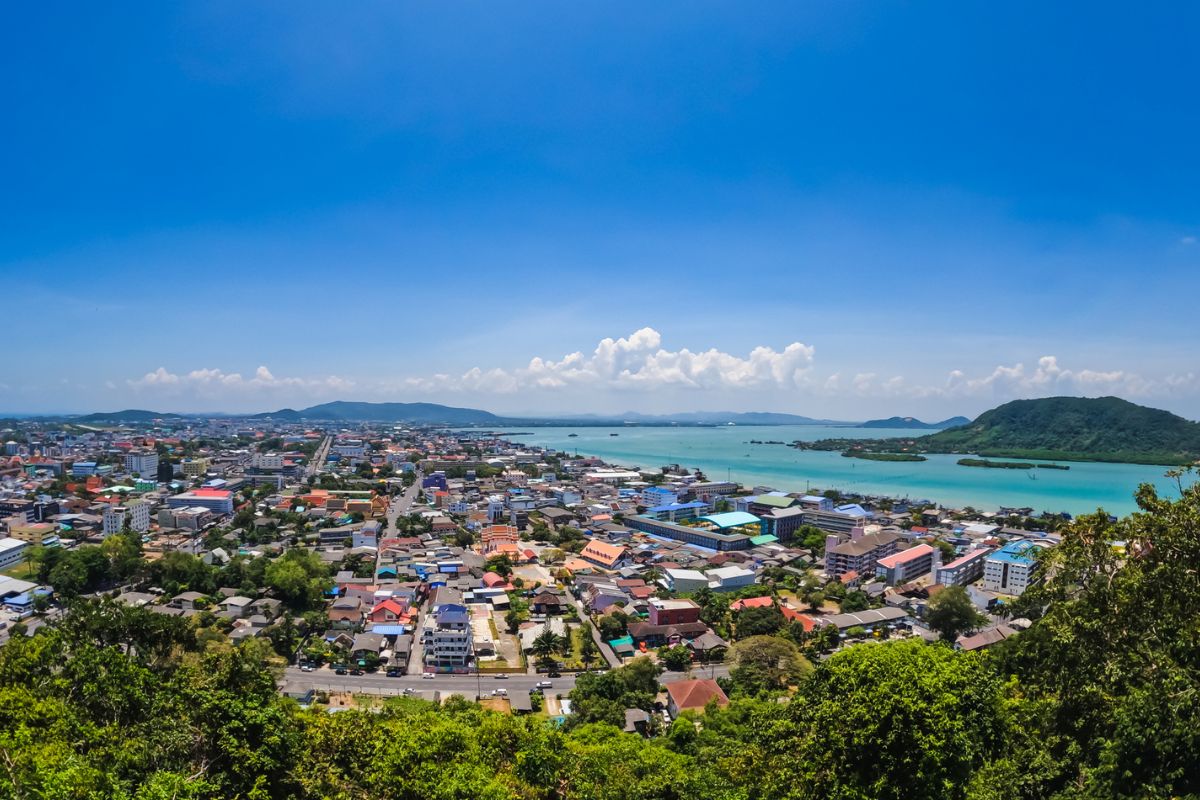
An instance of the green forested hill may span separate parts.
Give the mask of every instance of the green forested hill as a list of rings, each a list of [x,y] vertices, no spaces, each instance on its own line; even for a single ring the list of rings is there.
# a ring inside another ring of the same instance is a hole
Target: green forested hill
[[[1012,401],[984,413],[968,425],[932,434],[917,440],[918,448],[930,452],[960,452],[994,456],[1111,461],[1160,464],[1186,464],[1200,460],[1200,425],[1166,411],[1140,406],[1115,397],[1091,398],[1053,397],[1040,399]]]

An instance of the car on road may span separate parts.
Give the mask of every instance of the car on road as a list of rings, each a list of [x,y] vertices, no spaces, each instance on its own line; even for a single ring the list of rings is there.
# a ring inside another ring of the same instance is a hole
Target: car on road
[[[389,668],[386,672],[386,677],[401,677],[404,673],[402,669],[395,667]]]
[[[339,675],[343,675],[347,674],[347,670],[346,666],[342,665],[335,665],[334,668],[335,674]]]
[[[427,672],[422,674],[422,679],[430,680],[434,678],[436,674]]]
[[[536,687],[540,689],[552,688],[553,686],[552,681],[547,680],[544,680],[537,682]]]
[[[507,696],[507,690],[503,688],[499,688],[492,691],[493,696]]]
[[[360,676],[365,674],[363,669],[357,667],[350,670],[350,674],[356,676]]]
[[[498,673],[493,677],[497,680],[508,679],[509,675],[505,673]]]
[[[552,671],[548,673],[548,677],[552,678],[556,678],[561,677],[561,673],[560,673],[556,671]]]
[[[300,664],[301,671],[306,672],[310,672],[314,671],[314,665],[308,662],[305,662]]]

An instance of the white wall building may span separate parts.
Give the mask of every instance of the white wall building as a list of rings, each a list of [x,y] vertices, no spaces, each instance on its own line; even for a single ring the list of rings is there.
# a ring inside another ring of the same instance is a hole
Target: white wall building
[[[124,468],[126,472],[131,474],[136,473],[140,476],[152,479],[156,479],[159,460],[158,454],[154,452],[129,452],[124,457]]]
[[[0,570],[20,563],[24,559],[26,550],[29,543],[12,537],[7,537],[0,540]]]
[[[130,529],[137,532],[147,532],[150,527],[150,503],[143,501],[135,501],[126,505],[114,506],[105,509],[103,517],[103,534],[109,535],[121,532],[128,517]]]

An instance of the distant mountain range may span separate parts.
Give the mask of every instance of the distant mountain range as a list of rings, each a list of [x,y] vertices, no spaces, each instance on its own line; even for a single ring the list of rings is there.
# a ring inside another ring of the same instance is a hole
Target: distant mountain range
[[[689,412],[665,415],[651,415],[629,412],[616,415],[584,414],[575,416],[523,417],[500,416],[484,410],[454,407],[434,403],[366,402],[335,401],[300,409],[287,408],[249,415],[223,414],[184,414],[135,409],[96,413],[68,418],[73,422],[89,424],[104,423],[148,423],[157,420],[176,420],[188,418],[217,418],[228,417],[296,422],[302,420],[355,421],[458,425],[531,426],[607,426],[628,424],[649,425],[820,425],[854,426],[853,422],[816,419],[794,414],[767,412]]]
[[[380,403],[335,401],[298,410],[288,409],[253,415],[255,419],[269,419],[296,421],[303,419],[346,421],[399,422],[460,425],[491,424],[503,424],[502,418],[489,412],[475,409],[453,407],[430,403],[408,403],[390,402]]]
[[[484,410],[455,407],[432,403],[370,402],[335,401],[299,409],[287,408],[249,415],[227,414],[185,414],[136,409],[96,413],[66,418],[73,422],[88,424],[111,423],[137,424],[163,420],[207,418],[240,418],[296,422],[303,420],[324,421],[355,421],[450,425],[455,426],[616,426],[630,424],[652,426],[677,425],[803,425],[848,427],[940,429],[969,422],[965,417],[957,417],[938,423],[924,423],[913,418],[896,417],[864,423],[814,418],[795,414],[772,412],[688,412],[660,415],[638,413],[561,415],[542,417],[501,416]]]
[[[147,423],[157,420],[182,419],[184,415],[173,413],[166,413],[137,409],[127,409],[123,411],[94,413],[77,417],[71,417],[71,422],[86,423],[119,422],[117,423]]]
[[[884,429],[890,428],[901,429],[919,429],[942,430],[968,424],[972,421],[968,417],[958,416],[934,423],[927,423],[912,417],[904,417],[894,416],[884,419],[875,419],[862,423],[860,427]]]

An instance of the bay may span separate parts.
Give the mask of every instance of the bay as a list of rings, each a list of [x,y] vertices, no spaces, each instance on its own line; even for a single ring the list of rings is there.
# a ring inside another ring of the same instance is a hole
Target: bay
[[[828,438],[878,438],[920,436],[930,431],[812,426],[626,427],[553,427],[520,429],[528,434],[512,440],[601,458],[617,465],[655,468],[674,463],[703,471],[711,480],[733,479],[749,487],[761,485],[784,491],[827,489],[918,500],[926,499],[951,507],[969,506],[986,511],[1005,506],[1077,514],[1103,509],[1120,517],[1137,509],[1132,496],[1141,482],[1154,483],[1165,496],[1177,496],[1176,482],[1163,476],[1169,467],[1116,463],[1068,462],[1070,470],[1018,470],[973,468],[956,465],[960,455],[929,455],[926,462],[882,462],[842,457],[838,452],[803,451],[777,444],[753,444],[749,441],[812,441]]]

